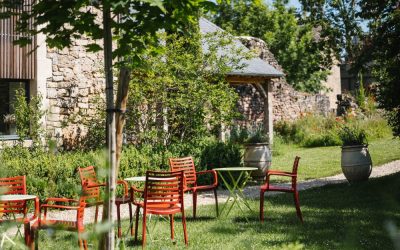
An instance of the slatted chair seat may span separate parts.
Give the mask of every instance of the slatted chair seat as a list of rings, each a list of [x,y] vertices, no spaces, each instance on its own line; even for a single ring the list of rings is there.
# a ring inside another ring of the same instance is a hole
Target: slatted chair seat
[[[296,210],[297,215],[303,224],[303,219],[302,214],[300,209],[299,196],[297,188],[297,174],[300,157],[296,156],[293,165],[292,172],[283,171],[275,170],[268,170],[265,184],[260,187],[260,219],[262,223],[264,220],[264,193],[268,191],[272,191],[283,192],[293,193]],[[291,178],[291,184],[289,187],[285,186],[271,185],[270,182],[270,176],[280,176],[287,177]]]
[[[186,192],[192,192],[193,204],[193,217],[196,218],[197,202],[197,197],[198,191],[213,191],[215,196],[216,212],[217,216],[219,215],[218,206],[217,189],[218,185],[218,181],[217,174],[215,170],[209,170],[196,172],[194,162],[192,157],[186,157],[182,158],[170,158],[169,163],[171,171],[180,171],[180,170],[184,171],[187,185],[184,190]],[[198,185],[197,180],[197,175],[203,175],[208,174],[212,175],[213,179],[213,183],[206,185]]]

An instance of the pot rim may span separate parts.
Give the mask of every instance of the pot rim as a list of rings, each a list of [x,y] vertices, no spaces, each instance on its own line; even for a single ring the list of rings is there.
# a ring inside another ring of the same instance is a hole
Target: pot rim
[[[361,144],[359,145],[351,145],[341,146],[342,149],[357,148],[368,148],[368,144]]]
[[[248,146],[256,146],[267,145],[271,145],[267,142],[264,142],[260,143],[246,143],[243,145]]]

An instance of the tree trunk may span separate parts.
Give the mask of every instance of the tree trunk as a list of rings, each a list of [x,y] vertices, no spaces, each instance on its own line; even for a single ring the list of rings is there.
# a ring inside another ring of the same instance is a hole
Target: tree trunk
[[[107,161],[108,169],[107,187],[104,201],[102,221],[110,226],[101,238],[99,249],[105,249],[110,250],[114,249],[114,226],[113,228],[114,221],[113,216],[115,199],[116,179],[115,172],[116,174],[116,154],[115,121],[114,96],[113,87],[112,52],[112,42],[111,23],[110,6],[104,3],[103,10],[104,45],[104,64],[106,84],[107,121],[106,125],[107,135],[106,139],[107,141],[108,157]]]
[[[116,171],[115,175],[118,176],[122,149],[123,139],[123,131],[125,123],[126,118],[125,114],[127,105],[130,76],[131,72],[128,68],[122,67],[120,70],[117,95],[116,108],[119,112],[116,113],[116,167]]]

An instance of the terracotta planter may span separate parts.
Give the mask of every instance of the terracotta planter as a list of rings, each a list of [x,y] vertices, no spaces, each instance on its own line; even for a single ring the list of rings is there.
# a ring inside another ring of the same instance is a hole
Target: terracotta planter
[[[346,178],[349,182],[353,182],[364,181],[368,179],[371,173],[372,169],[372,161],[368,149],[368,145],[358,145],[354,146],[342,146],[341,164],[342,170]]]
[[[245,144],[244,162],[244,166],[247,167],[257,167],[258,169],[257,171],[253,171],[252,173],[252,177],[258,180],[261,180],[265,178],[267,170],[268,170],[271,165],[272,156],[269,148],[269,144],[267,143],[254,143],[252,144]]]

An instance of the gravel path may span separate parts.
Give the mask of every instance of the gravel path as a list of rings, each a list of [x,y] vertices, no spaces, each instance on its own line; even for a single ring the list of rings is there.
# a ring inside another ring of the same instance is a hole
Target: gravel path
[[[324,186],[330,184],[344,183],[347,182],[343,174],[339,174],[334,176],[299,182],[298,184],[299,190],[304,190],[316,187]],[[370,178],[376,178],[400,172],[400,159],[377,167],[373,167],[373,169]],[[48,215],[49,218],[66,219],[71,218],[72,220],[76,217],[76,213],[73,211],[61,211],[57,212],[50,212]],[[210,193],[202,193],[198,195],[198,205],[203,205],[214,204],[214,196],[212,192]],[[255,198],[259,198],[259,186],[249,186],[245,188],[244,192],[247,197]],[[94,219],[94,207],[85,209],[85,215],[84,224],[93,223]],[[227,190],[218,190],[218,202],[225,202],[229,194]],[[121,206],[121,215],[123,219],[129,218],[128,208],[127,204]],[[185,194],[185,207],[192,207],[192,196],[189,194]],[[12,228],[6,232],[11,235],[15,235],[16,229]],[[274,195],[278,193],[268,193],[267,191],[267,195]],[[99,218],[101,218],[101,214],[102,208],[100,208]],[[288,184],[281,184],[284,185],[290,185]]]

